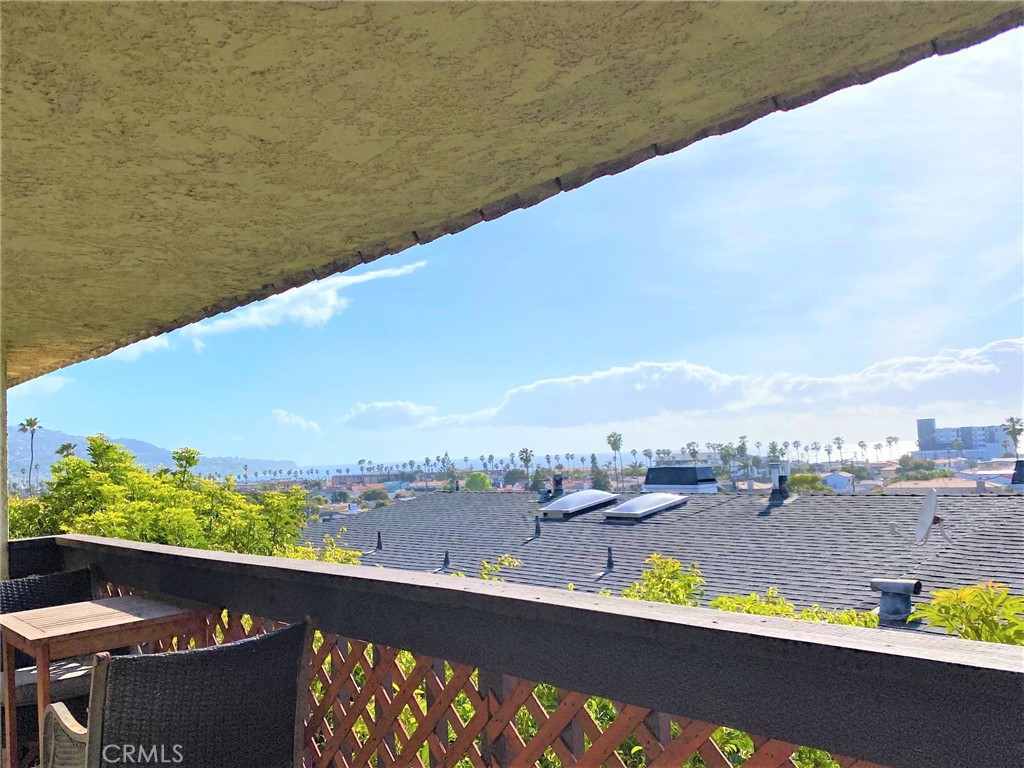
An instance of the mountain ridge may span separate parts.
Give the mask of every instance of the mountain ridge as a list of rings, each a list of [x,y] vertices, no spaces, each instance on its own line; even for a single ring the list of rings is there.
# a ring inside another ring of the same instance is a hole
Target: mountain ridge
[[[199,474],[243,474],[243,466],[248,465],[249,474],[258,471],[297,469],[298,465],[292,460],[276,460],[240,457],[202,456],[195,471]],[[49,475],[49,467],[59,459],[55,452],[64,442],[76,443],[75,455],[84,456],[87,446],[87,436],[69,434],[58,430],[42,428],[35,433],[35,463],[39,465],[43,478]],[[139,463],[149,469],[175,466],[169,450],[139,439],[117,437],[110,440],[130,451]],[[8,472],[12,480],[19,477],[23,469],[27,475],[30,453],[30,435],[19,431],[17,426],[9,426],[8,431]]]

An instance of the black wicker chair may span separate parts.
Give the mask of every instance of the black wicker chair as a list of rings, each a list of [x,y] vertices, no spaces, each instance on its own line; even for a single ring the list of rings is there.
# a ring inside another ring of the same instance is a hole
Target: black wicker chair
[[[93,596],[90,572],[86,569],[46,575],[0,581],[0,613],[8,613],[90,600]],[[71,659],[54,662],[50,667],[51,689],[51,700],[64,702],[70,711],[85,715],[87,709],[92,657],[85,659]],[[34,659],[16,650],[16,687],[18,743],[25,746],[38,740],[38,722],[36,698],[36,671]],[[2,678],[0,678],[0,703],[2,699]],[[5,737],[1,737],[0,743],[5,743]]]
[[[46,711],[40,768],[97,768],[112,764],[164,761],[185,768],[301,768],[304,743],[304,718],[308,711],[308,670],[313,634],[308,621],[241,641],[203,649],[149,655],[116,657],[99,654],[92,681],[87,730],[80,725],[62,703],[52,704]]]

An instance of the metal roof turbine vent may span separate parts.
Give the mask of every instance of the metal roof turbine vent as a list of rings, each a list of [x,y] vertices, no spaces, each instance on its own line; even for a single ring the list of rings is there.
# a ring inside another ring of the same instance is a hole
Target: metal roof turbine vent
[[[541,509],[544,519],[553,520],[560,520],[567,519],[575,515],[610,504],[620,497],[616,494],[591,489],[564,495]]]
[[[606,511],[604,520],[609,523],[628,524],[639,522],[659,512],[680,506],[688,501],[689,496],[667,493],[648,493],[616,506]]]
[[[870,585],[872,590],[880,592],[879,623],[889,625],[903,625],[912,612],[911,596],[921,594],[922,584],[919,580],[893,579],[872,579]]]

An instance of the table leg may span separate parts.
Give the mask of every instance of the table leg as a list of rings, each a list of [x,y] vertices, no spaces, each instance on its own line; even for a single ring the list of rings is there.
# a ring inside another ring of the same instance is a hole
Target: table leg
[[[17,768],[17,721],[15,665],[15,648],[4,638],[2,644],[2,657],[4,673],[4,704],[6,748],[4,754],[4,765],[8,768]]]
[[[45,712],[50,703],[50,650],[48,644],[41,644],[36,653],[36,682],[38,717],[39,747],[40,758],[42,756],[44,730]]]

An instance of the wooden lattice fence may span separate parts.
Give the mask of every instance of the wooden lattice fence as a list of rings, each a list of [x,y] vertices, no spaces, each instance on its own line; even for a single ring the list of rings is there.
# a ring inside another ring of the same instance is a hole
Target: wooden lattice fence
[[[312,654],[306,731],[308,768],[562,768],[674,768],[793,768],[798,745],[761,736],[745,734],[714,724],[614,701],[406,651],[339,636],[317,633]],[[228,642],[263,633],[281,624],[229,611],[211,612],[204,628],[149,645],[143,651],[156,652]],[[832,754],[831,759],[842,768],[881,768],[875,763]],[[127,594],[130,590],[107,586],[108,594]]]

